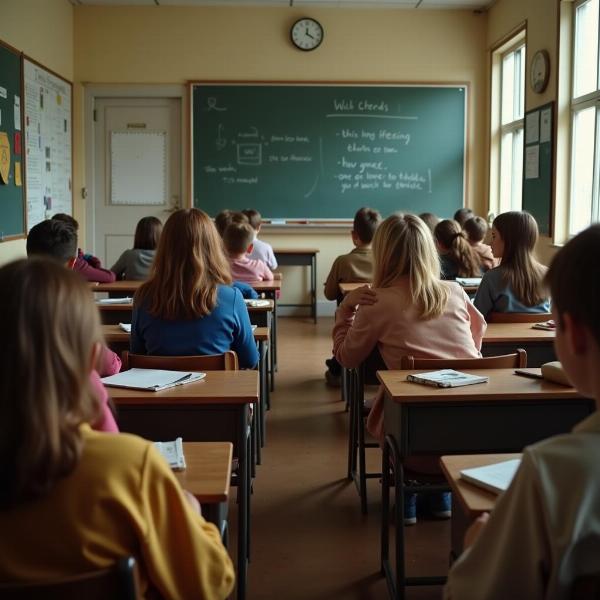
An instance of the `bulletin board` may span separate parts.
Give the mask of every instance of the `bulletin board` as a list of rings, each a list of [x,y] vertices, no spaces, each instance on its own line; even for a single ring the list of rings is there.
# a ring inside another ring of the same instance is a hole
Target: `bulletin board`
[[[554,104],[552,102],[525,112],[525,128],[522,200],[523,209],[531,213],[538,223],[539,232],[544,235],[551,235],[552,227],[553,176],[554,168],[553,148],[554,130]]]
[[[23,67],[26,169],[27,229],[57,213],[73,214],[72,167],[72,83],[29,58],[24,56]]]
[[[22,101],[23,81],[21,53],[0,41],[0,241],[15,239],[24,236],[26,227],[25,222],[25,196],[22,136],[23,126]]]

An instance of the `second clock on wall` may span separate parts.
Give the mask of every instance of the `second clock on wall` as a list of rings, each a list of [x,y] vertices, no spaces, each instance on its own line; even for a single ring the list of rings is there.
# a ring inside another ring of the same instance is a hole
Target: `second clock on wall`
[[[293,24],[291,30],[291,39],[294,45],[301,50],[308,51],[316,49],[322,42],[324,34],[323,28],[319,22],[311,18],[307,17],[300,19]]]

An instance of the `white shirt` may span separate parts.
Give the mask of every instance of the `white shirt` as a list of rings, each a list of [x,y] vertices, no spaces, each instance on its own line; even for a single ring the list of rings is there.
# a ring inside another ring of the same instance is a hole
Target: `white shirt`
[[[596,412],[576,426],[572,433],[557,436],[526,448],[521,465],[510,487],[499,500],[487,524],[473,546],[460,557],[450,571],[444,598],[455,600],[507,600],[568,599],[573,581],[583,575],[597,574],[600,569],[600,413]]]
[[[253,244],[253,251],[247,256],[252,259],[259,259],[266,263],[270,270],[276,269],[278,265],[272,249],[271,245],[255,237]]]

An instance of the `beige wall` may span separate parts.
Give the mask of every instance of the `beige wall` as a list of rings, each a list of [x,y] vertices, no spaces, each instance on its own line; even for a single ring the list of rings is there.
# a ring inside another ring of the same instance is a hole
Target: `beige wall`
[[[529,110],[557,99],[558,30],[559,8],[559,0],[497,0],[488,12],[487,43],[488,51],[492,48],[513,30],[526,20],[527,26],[527,66],[526,77],[525,110]],[[551,70],[549,83],[545,91],[541,94],[534,93],[529,84],[529,71],[531,60],[536,51],[546,49],[550,57]],[[542,237],[538,246],[538,255],[543,262],[548,263],[551,259],[555,251],[552,239],[548,237]]]
[[[75,72],[77,82],[104,83],[182,83],[189,79],[339,81],[362,82],[466,82],[471,85],[468,151],[468,203],[482,213],[487,208],[484,181],[486,148],[484,131],[486,126],[486,16],[464,11],[352,10],[310,8],[310,14],[320,20],[325,29],[325,42],[314,53],[303,53],[292,48],[289,41],[289,27],[306,11],[293,8],[161,7],[136,8],[112,7],[75,7]],[[320,248],[318,282],[323,282],[335,256],[351,248],[348,233],[266,234],[264,238],[285,246],[315,246]],[[301,275],[299,269],[287,269],[284,302],[298,295]],[[75,190],[85,185],[80,174],[76,173]]]
[[[73,6],[66,0],[0,0],[0,39],[68,79],[73,81]],[[23,240],[0,243],[0,264],[25,254],[25,244]]]

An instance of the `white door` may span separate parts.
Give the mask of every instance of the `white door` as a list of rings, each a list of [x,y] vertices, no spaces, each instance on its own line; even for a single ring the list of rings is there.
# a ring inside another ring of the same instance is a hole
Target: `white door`
[[[125,249],[132,248],[135,228],[138,221],[144,216],[156,216],[164,223],[170,212],[180,207],[181,189],[181,114],[180,100],[175,98],[102,98],[95,101],[94,141],[94,209],[92,235],[86,245],[109,269]]]

